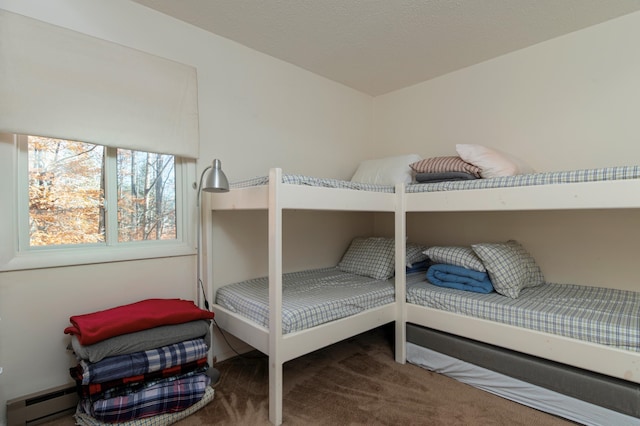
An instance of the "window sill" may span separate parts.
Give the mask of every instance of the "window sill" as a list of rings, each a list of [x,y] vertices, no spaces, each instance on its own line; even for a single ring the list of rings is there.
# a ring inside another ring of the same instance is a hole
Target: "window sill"
[[[18,253],[12,258],[0,265],[0,271],[11,271],[46,268],[126,261],[150,259],[155,258],[195,255],[196,249],[184,243],[173,243],[169,242],[165,244],[146,244],[142,243],[116,247],[83,247],[61,248],[42,250],[36,250],[26,253]]]

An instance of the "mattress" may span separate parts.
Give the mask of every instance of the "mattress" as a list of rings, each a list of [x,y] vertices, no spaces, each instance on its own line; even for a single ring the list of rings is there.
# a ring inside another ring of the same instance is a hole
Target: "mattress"
[[[585,424],[614,425],[638,425],[640,421],[640,385],[543,359],[423,327],[407,324],[407,361],[523,404]]]
[[[557,171],[482,179],[440,182],[432,183],[413,183],[406,186],[406,192],[411,193],[498,188],[569,183],[636,179],[640,179],[640,166],[618,166],[611,167],[565,171]],[[283,174],[282,183],[321,187],[359,190],[392,193],[396,191],[393,185],[376,185],[329,178],[321,178],[292,174]],[[234,189],[265,185],[269,182],[269,176],[260,176],[231,183],[230,187]]]
[[[283,334],[299,331],[342,318],[354,315],[365,310],[395,302],[394,279],[386,280],[377,280],[367,277],[343,272],[335,267],[330,267],[283,274],[282,319],[282,330]],[[262,277],[224,286],[217,290],[215,300],[217,304],[231,311],[239,314],[264,327],[269,328],[268,277]],[[422,273],[410,274],[421,278]]]
[[[301,175],[287,174],[282,174],[282,183],[319,187],[357,190],[390,193],[394,193],[396,188],[392,185],[382,185],[361,183],[329,178],[320,178]],[[230,183],[230,188],[235,189],[265,185],[269,184],[269,176],[261,176]]]
[[[537,287],[525,288],[517,299],[512,299],[496,293],[484,294],[439,287],[424,281],[407,283],[407,302],[410,303],[548,333],[632,351],[640,352],[640,293],[623,290],[567,284],[558,284],[548,283]]]
[[[469,180],[411,184],[406,187],[406,192],[411,193],[460,190],[500,188],[555,184],[635,179],[640,178],[640,166],[620,166],[602,168],[547,172],[521,175]]]

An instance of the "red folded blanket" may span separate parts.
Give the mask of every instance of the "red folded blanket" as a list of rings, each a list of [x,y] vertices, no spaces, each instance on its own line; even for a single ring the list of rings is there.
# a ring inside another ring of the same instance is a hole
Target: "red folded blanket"
[[[177,324],[197,320],[215,318],[213,313],[199,308],[191,301],[176,299],[146,299],[138,302],[88,314],[78,315],[69,318],[72,325],[65,329],[63,333],[76,335],[81,345],[89,345],[116,336],[148,329],[159,326]]]

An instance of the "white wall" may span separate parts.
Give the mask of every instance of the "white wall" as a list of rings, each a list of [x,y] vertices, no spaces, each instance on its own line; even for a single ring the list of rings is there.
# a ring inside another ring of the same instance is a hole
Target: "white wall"
[[[640,164],[640,49],[636,46],[640,36],[640,13],[635,13],[466,68],[374,99],[373,150],[379,156],[400,152],[415,152],[425,157],[455,155],[455,143],[474,143],[495,147],[524,159],[539,171],[544,171]],[[535,255],[549,281],[592,284],[640,290],[633,264],[640,253],[636,243],[640,235],[640,213],[634,210],[612,214],[596,212],[582,212],[499,214],[454,214],[420,215],[411,219],[407,229],[411,238],[430,244],[466,244],[517,238]],[[379,221],[378,232],[393,225]]]
[[[526,160],[539,171],[635,164],[640,160],[640,122],[637,118],[640,107],[640,50],[636,47],[640,34],[640,11],[509,54],[374,99],[374,115],[373,148],[378,156],[401,151],[414,151],[424,156],[455,155],[455,143],[478,143],[502,149]]]
[[[197,169],[202,171],[214,157],[222,160],[224,169],[231,180],[267,174],[269,167],[279,166],[287,171],[340,178],[351,177],[370,139],[372,98],[288,64],[178,21],[126,0],[58,0],[45,2],[36,0],[0,0],[1,8],[197,67],[198,74],[201,154]],[[68,369],[74,362],[65,349],[67,339],[63,332],[71,315],[91,312],[150,297],[177,297],[194,300],[195,256],[0,273],[0,381],[0,425],[5,421],[5,401],[14,397],[70,382]],[[344,247],[345,234],[335,238],[323,236],[331,222],[350,230],[351,217],[334,216],[301,218],[309,223],[322,221],[322,226],[299,225],[310,232],[308,241],[322,241],[332,246],[327,250],[319,250],[315,259],[308,260],[308,248],[301,251],[291,250],[291,266],[302,267],[309,263],[327,265]],[[0,220],[6,217],[13,206],[2,206]],[[372,230],[372,219],[367,219],[359,229]],[[257,254],[257,263],[264,262],[265,251]],[[232,271],[235,267],[233,261],[222,265]],[[247,218],[244,226],[250,228],[252,218]]]
[[[349,178],[362,157],[371,158],[403,152],[415,152],[426,156],[452,154],[456,142],[482,143],[501,148],[526,159],[539,170],[592,167],[639,162],[640,150],[637,114],[640,109],[640,55],[635,42],[640,38],[640,14],[631,15],[371,100],[370,97],[155,12],[126,0],[0,0],[0,8],[26,15],[184,63],[198,68],[201,150],[200,171],[214,157],[220,158],[230,180],[265,174],[273,166],[310,175]],[[64,349],[67,341],[62,333],[70,315],[102,309],[148,297],[194,297],[195,261],[193,255],[178,258],[0,273],[0,394],[0,423],[4,420],[5,399],[68,382],[71,358]],[[552,277],[571,278],[573,270],[554,260],[557,254],[574,248],[572,268],[599,262],[604,267],[611,251],[623,252],[626,260],[638,251],[627,240],[638,240],[637,213],[624,212],[603,230],[587,230],[601,226],[601,216],[580,216],[582,234],[574,238],[568,229],[575,218],[563,213],[543,217],[515,216],[507,223],[481,216],[482,222],[439,216],[430,223],[413,217],[409,229],[419,240],[438,242],[466,242],[476,238],[517,236],[535,254]],[[344,234],[330,237],[325,230],[333,224],[360,234],[373,228],[373,218],[355,219],[349,214],[321,215],[292,212],[287,264],[290,269],[331,264],[351,236]],[[214,278],[226,281],[236,275],[259,273],[266,265],[264,250],[255,250],[255,257],[234,261],[235,244],[250,245],[263,231],[258,228],[239,236],[222,235],[230,244],[212,246],[225,260],[215,263]],[[243,217],[222,214],[218,219],[237,222],[249,231],[264,219],[258,211]],[[385,234],[389,217],[380,215],[377,232]],[[587,252],[581,247],[605,242],[602,249]],[[301,231],[310,232],[302,242],[297,235]],[[623,244],[616,246],[616,238],[626,236]],[[468,232],[444,234],[443,229]]]

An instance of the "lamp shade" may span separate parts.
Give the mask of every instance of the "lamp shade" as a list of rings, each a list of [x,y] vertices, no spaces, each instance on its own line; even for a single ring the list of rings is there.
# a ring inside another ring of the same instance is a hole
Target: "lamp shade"
[[[225,192],[229,191],[229,184],[226,176],[221,168],[221,163],[219,159],[214,159],[212,167],[208,175],[202,188],[203,191],[208,192]]]

